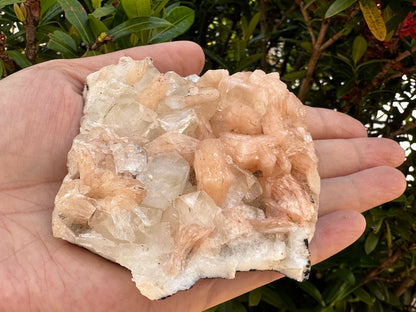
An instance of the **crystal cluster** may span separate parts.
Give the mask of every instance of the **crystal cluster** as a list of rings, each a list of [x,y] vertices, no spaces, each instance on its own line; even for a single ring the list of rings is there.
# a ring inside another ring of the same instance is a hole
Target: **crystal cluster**
[[[53,232],[55,236],[84,247],[131,270],[134,281],[142,294],[151,299],[158,299],[189,288],[200,278],[215,277],[234,278],[236,271],[259,270],[276,270],[301,281],[309,270],[308,242],[313,234],[316,221],[320,182],[317,170],[317,162],[312,139],[305,129],[304,107],[279,79],[278,73],[266,74],[259,70],[230,75],[224,70],[209,71],[201,77],[195,75],[184,78],[173,72],[162,74],[153,66],[151,59],[135,61],[129,58],[121,58],[119,64],[106,67],[88,77],[84,93],[85,105],[80,130],[68,155],[68,172],[57,195],[53,215]]]

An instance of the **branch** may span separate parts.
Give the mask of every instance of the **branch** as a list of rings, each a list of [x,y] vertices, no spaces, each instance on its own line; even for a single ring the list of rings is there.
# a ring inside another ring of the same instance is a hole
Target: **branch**
[[[265,2],[268,0],[260,0],[259,2],[260,20],[260,30],[263,37],[261,42],[262,44],[262,48],[263,56],[261,60],[261,67],[266,70],[270,65],[267,60],[268,56],[268,47],[272,44],[270,38],[271,36],[267,33],[275,33],[283,24],[289,17],[297,7],[298,3],[294,2],[290,8],[286,12],[282,18],[276,23],[272,23],[274,24],[270,32],[268,28],[271,25],[267,24],[268,16],[270,20],[270,17],[267,13],[267,8]]]
[[[321,53],[336,41],[343,35],[344,31],[343,29],[338,32],[324,43],[324,39],[327,32],[330,21],[330,19],[323,19],[322,22],[320,31],[317,38],[315,37],[309,17],[304,7],[304,1],[296,0],[299,5],[310,35],[313,47],[313,51],[307,67],[307,72],[305,77],[302,82],[298,95],[298,97],[303,103],[310,88],[311,82],[316,65]],[[350,14],[346,22],[347,23],[357,15],[360,11],[359,7],[360,6],[356,5]]]
[[[415,283],[416,277],[416,271],[414,268],[401,282],[396,289],[395,288],[394,295],[397,297],[399,297],[404,294],[405,291]]]
[[[329,19],[323,19],[322,22],[320,31],[314,45],[313,44],[313,49],[311,57],[308,64],[306,75],[302,82],[298,95],[298,97],[303,103],[307,93],[310,87],[314,71],[319,58],[321,53],[321,47],[326,33],[328,29],[329,23]]]
[[[328,48],[331,45],[341,37],[344,33],[344,29],[342,29],[324,43],[321,47],[321,52]],[[352,11],[351,12],[346,22],[347,23],[353,19],[360,11],[359,5],[356,5]]]
[[[28,60],[33,64],[35,63],[36,55],[37,55],[36,42],[35,33],[36,35],[36,28],[38,24],[38,19],[40,15],[40,4],[39,0],[27,0],[23,3],[27,13],[26,20],[24,26],[26,30],[26,45],[25,54]]]
[[[9,56],[6,51],[7,44],[6,43],[6,37],[4,34],[0,34],[0,58],[8,68],[11,72],[14,72],[16,67],[14,62]]]
[[[265,0],[259,0],[260,19],[259,23],[260,25],[260,30],[262,34],[266,34],[268,26],[267,28],[267,26],[266,15],[267,17],[266,11],[266,7]]]
[[[266,35],[268,28],[268,26],[266,20],[267,13],[266,12],[266,7],[265,0],[259,0],[260,19],[259,21],[260,27],[260,31],[263,36],[261,43],[262,48],[263,56],[261,60],[261,65],[264,70],[267,66],[267,59],[266,61],[267,53],[267,49],[268,39],[266,39]]]
[[[405,120],[410,117],[416,108],[416,100],[414,101],[408,102],[408,103],[404,109],[403,113],[402,113],[387,124],[389,129],[390,129],[390,133],[395,131],[399,129],[403,125]]]
[[[309,16],[304,6],[304,1],[298,0],[296,0],[296,2],[300,7],[301,12],[305,21],[305,23],[308,29],[311,39],[312,44],[315,45],[316,41],[316,38],[314,33],[313,30]]]
[[[403,253],[404,253],[402,249],[398,249],[393,255],[385,259],[383,263],[378,267],[369,272],[367,275],[360,284],[360,286],[361,286],[369,282],[374,279],[380,274],[384,271],[392,266],[396,261],[402,257]]]
[[[286,21],[297,7],[299,5],[298,1],[297,1],[293,3],[293,4],[285,14],[279,21],[279,22],[274,25],[272,31],[275,32],[279,29],[282,24]]]
[[[411,167],[415,164],[413,164],[413,159],[408,157],[407,157],[403,163],[398,167],[397,168],[397,169],[405,174],[409,171],[410,167]]]
[[[389,138],[394,138],[399,135],[407,133],[410,130],[414,128],[416,128],[416,120],[413,120],[413,121],[409,123],[404,125],[397,130],[390,133]]]
[[[408,76],[416,71],[416,65],[405,69],[406,71],[399,71],[399,73],[395,73],[386,77],[387,73],[392,67],[400,62],[405,58],[412,55],[416,50],[416,45],[410,49],[404,52],[397,56],[395,59],[391,60],[385,64],[380,72],[363,88],[352,89],[348,92],[351,96],[350,101],[343,108],[342,112],[347,113],[355,103],[358,103],[362,98],[364,94],[368,94],[373,89],[391,80],[392,79],[400,77],[404,75]],[[388,137],[394,137],[393,133]],[[402,134],[405,132],[396,134],[397,135]]]
[[[382,80],[382,84],[383,84],[393,79],[402,77],[404,75],[408,76],[410,79],[411,73],[412,75],[415,71],[416,73],[416,66],[411,66],[413,67],[406,68],[406,72],[404,72],[402,71],[387,77]]]
[[[370,88],[376,87],[383,79],[383,78],[387,73],[393,66],[401,61],[405,58],[412,55],[412,54],[416,52],[416,46],[413,46],[411,49],[404,52],[400,54],[394,59],[386,63],[383,67],[383,68],[369,84]]]

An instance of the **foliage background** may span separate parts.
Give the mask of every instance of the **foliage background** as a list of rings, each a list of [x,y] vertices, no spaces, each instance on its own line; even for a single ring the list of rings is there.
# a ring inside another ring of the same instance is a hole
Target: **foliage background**
[[[406,150],[407,159],[400,168],[407,178],[408,186],[406,193],[396,200],[376,208],[365,214],[367,221],[367,230],[357,242],[341,253],[315,266],[309,280],[302,283],[282,279],[213,308],[209,311],[416,311],[416,200],[414,164],[416,160],[414,137],[416,133],[416,2],[403,0],[257,0],[192,0],[186,1],[152,0],[0,0],[0,76],[4,77],[25,67],[52,59],[82,57],[109,52],[133,46],[182,39],[194,40],[203,47],[207,57],[206,69],[226,68],[231,72],[260,68],[268,72],[277,71],[288,86],[307,105],[324,107],[344,112],[360,120],[367,128],[370,136],[387,137],[398,141]]]

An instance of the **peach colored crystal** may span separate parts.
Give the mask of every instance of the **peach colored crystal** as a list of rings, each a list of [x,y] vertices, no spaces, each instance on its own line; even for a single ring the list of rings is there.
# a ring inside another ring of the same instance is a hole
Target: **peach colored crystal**
[[[133,279],[141,293],[151,299],[159,299],[189,288],[200,278],[233,278],[237,271],[260,270],[277,270],[298,281],[306,277],[310,267],[308,245],[315,230],[320,184],[313,142],[305,127],[304,107],[281,81],[277,73],[267,74],[261,71],[238,73],[231,76],[225,70],[209,71],[201,77],[196,76],[182,77],[173,72],[162,74],[154,67],[150,59],[135,61],[129,58],[121,58],[119,64],[106,67],[88,77],[84,93],[85,104],[80,133],[75,139],[68,155],[68,172],[56,197],[52,223],[54,236],[84,247],[131,270]]]

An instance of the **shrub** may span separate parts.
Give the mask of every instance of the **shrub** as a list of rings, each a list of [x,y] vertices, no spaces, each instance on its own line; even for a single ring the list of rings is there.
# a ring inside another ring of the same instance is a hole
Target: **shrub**
[[[366,125],[370,136],[391,138],[399,142],[406,151],[407,159],[400,168],[407,177],[408,187],[403,197],[366,212],[367,230],[357,242],[341,253],[315,266],[309,281],[299,283],[285,279],[280,280],[213,308],[209,311],[319,311],[414,311],[416,307],[416,294],[414,283],[416,276],[416,223],[415,178],[416,92],[416,25],[415,6],[412,1],[374,0],[311,0],[307,1],[269,0],[200,0],[179,1],[159,0],[83,0],[1,0],[0,5],[0,76],[5,76],[30,65],[58,58],[86,57],[139,45],[168,41],[177,38],[193,40],[203,47],[207,57],[206,69],[225,68],[232,72],[261,68],[266,71],[277,71],[295,94],[308,105],[335,109],[351,115]]]

